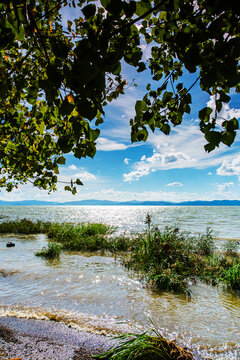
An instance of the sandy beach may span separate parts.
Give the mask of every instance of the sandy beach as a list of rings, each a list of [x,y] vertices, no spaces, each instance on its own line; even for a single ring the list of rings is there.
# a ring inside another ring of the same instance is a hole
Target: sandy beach
[[[20,358],[23,360],[57,360],[61,359],[66,360],[87,360],[92,359],[91,355],[102,353],[107,350],[110,346],[114,344],[114,341],[102,335],[97,335],[78,331],[64,324],[52,321],[37,320],[31,319],[24,319],[12,317],[0,317],[0,359],[5,360],[15,358]]]

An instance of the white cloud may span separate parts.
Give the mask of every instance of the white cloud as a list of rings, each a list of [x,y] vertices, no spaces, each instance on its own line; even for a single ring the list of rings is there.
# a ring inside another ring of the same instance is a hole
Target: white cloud
[[[218,114],[217,121],[221,123],[222,121],[227,120],[228,120],[234,117],[238,119],[239,117],[240,119],[240,109],[230,108],[229,104],[227,103],[223,103],[221,111]],[[215,102],[215,96],[211,96],[209,101],[207,102],[207,106],[213,109],[213,113],[214,113],[216,109]]]
[[[231,176],[235,175],[240,176],[240,155],[238,155],[228,160],[224,160],[220,167],[217,170],[217,174],[223,176]]]
[[[230,182],[222,184],[217,184],[218,191],[220,192],[224,192],[225,190],[229,190],[230,187],[234,186],[234,183],[233,182]]]
[[[77,170],[77,167],[73,164],[68,167],[72,170]]]
[[[128,165],[127,164],[129,163],[130,159],[129,158],[125,158],[124,160],[124,164]]]
[[[171,187],[180,186],[180,187],[184,185],[183,184],[179,182],[172,182],[174,183],[170,183],[165,186]]]
[[[139,180],[141,177],[149,175],[152,172],[159,170],[185,167],[189,167],[189,165],[194,163],[195,160],[191,158],[185,154],[180,152],[176,153],[162,153],[154,149],[153,155],[149,157],[143,156],[142,157],[140,162],[136,162],[133,166],[134,170],[127,174],[123,174],[124,181],[130,182],[135,180]],[[186,166],[183,164],[187,164]]]
[[[222,144],[212,152],[206,153],[204,149],[206,142],[202,133],[199,128],[198,123],[189,120],[188,122],[184,121],[184,123],[178,127],[173,128],[170,135],[167,137],[162,132],[149,133],[148,143],[154,146],[153,155],[148,157],[146,155],[140,156],[140,161],[136,162],[132,165],[132,171],[128,174],[123,175],[125,181],[139,180],[141,177],[149,175],[152,171],[189,168],[203,169],[216,166],[222,165],[221,169],[218,170],[218,174],[222,176],[223,167],[228,165],[232,162],[233,154],[228,152],[228,148]],[[235,161],[232,165],[234,168],[234,173],[240,176],[240,159]],[[230,174],[233,175],[233,169]],[[237,110],[233,109],[236,114]],[[239,169],[236,170],[237,166]]]
[[[213,175],[212,172],[208,172],[208,175]]]
[[[120,150],[124,150],[128,147],[125,144],[121,143],[111,140],[108,139],[103,137],[101,137],[97,139],[97,150],[106,151]]]
[[[149,175],[150,170],[148,169],[144,169],[144,168],[140,170],[133,171],[127,174],[123,174],[123,179],[124,177],[123,181],[127,182],[131,182],[135,180],[138,180],[143,176]]]
[[[96,176],[93,174],[87,171],[82,171],[82,172],[75,174],[71,177],[73,177],[73,179],[77,179],[78,178],[82,181],[84,182],[89,181],[93,181],[97,180]]]

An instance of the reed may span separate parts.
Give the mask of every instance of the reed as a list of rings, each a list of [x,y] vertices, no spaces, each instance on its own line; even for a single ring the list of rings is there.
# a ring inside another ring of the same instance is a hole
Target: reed
[[[125,257],[123,257],[122,262],[127,268],[135,271],[143,275],[146,279],[149,285],[160,290],[168,290],[178,292],[183,292],[187,290],[187,279],[192,274],[194,267],[194,258],[192,254],[195,250],[195,245],[192,237],[187,234],[180,232],[178,228],[172,228],[168,227],[161,231],[157,228],[151,230],[148,225],[147,231],[136,238],[134,242],[130,253]]]
[[[43,257],[47,259],[55,259],[60,257],[61,250],[61,246],[55,243],[50,242],[47,247],[45,247],[34,254],[37,256]]]
[[[221,277],[220,280],[227,288],[228,289],[232,291],[240,291],[240,264],[239,262],[235,262],[232,266],[227,269],[222,271]]]
[[[221,252],[216,252],[212,230],[207,229],[206,233],[195,237],[174,227],[167,227],[161,230],[152,225],[151,217],[148,213],[145,220],[146,230],[131,237],[115,235],[116,227],[100,223],[74,224],[67,223],[33,222],[27,219],[18,220],[0,223],[0,233],[12,233],[27,234],[46,233],[51,243],[35,255],[49,258],[60,257],[60,250],[87,252],[109,252],[120,257],[120,262],[128,269],[133,271],[145,281],[149,287],[162,291],[185,292],[189,297],[189,282],[194,283],[199,279],[209,284],[216,285],[223,284],[229,291],[238,291],[240,287],[240,261],[238,255],[239,242],[234,241],[228,242]]]
[[[223,249],[224,253],[228,256],[237,257],[238,255],[239,245],[240,245],[238,240],[230,240],[232,241],[227,241],[225,244],[225,245]]]
[[[122,257],[121,262],[128,269],[138,273],[141,278],[144,278],[148,286],[157,290],[164,291],[183,292],[190,296],[189,283],[196,283],[198,279],[214,286],[220,284],[222,278],[231,285],[227,287],[232,290],[237,289],[238,270],[232,267],[233,263],[233,258],[223,252],[221,253],[216,253],[214,243],[213,232],[208,228],[205,234],[194,237],[173,227],[167,227],[162,230],[151,226],[151,218],[148,214],[146,220],[146,231],[136,237],[128,254]]]
[[[116,228],[100,223],[76,224],[56,224],[51,225],[47,232],[48,237],[53,241],[61,244],[63,250],[80,251],[89,251],[110,250],[115,248],[113,242],[117,240],[113,240],[107,238],[112,235]]]
[[[0,223],[0,233],[6,233],[25,234],[29,234],[46,233],[48,228],[52,225],[50,222],[44,222],[39,220],[36,222],[34,222],[28,219],[24,218],[25,219],[19,219],[11,221],[5,221]]]

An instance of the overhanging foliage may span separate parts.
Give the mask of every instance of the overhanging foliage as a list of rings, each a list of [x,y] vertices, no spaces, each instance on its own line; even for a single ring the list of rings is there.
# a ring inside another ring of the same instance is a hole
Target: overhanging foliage
[[[171,127],[181,124],[184,114],[191,112],[191,88],[198,82],[202,90],[215,98],[215,111],[208,107],[199,110],[200,128],[207,140],[206,151],[211,151],[222,142],[229,146],[233,143],[239,124],[237,118],[216,121],[224,103],[228,103],[231,98],[229,94],[239,92],[240,22],[240,8],[237,1],[177,0],[141,0],[137,1],[109,0],[101,0],[99,7],[93,0],[81,0],[77,2],[70,0],[6,0],[0,2],[0,82],[0,117],[1,125],[0,136],[1,186],[10,191],[13,187],[30,179],[34,185],[50,191],[56,189],[59,166],[65,164],[65,154],[72,152],[78,158],[89,156],[94,157],[96,150],[96,140],[100,133],[98,126],[103,122],[104,106],[125,92],[126,81],[121,74],[121,64],[125,62],[141,72],[149,68],[156,84],[153,88],[147,83],[145,97],[136,103],[136,117],[130,121],[133,142],[147,140],[149,128],[153,131],[159,129],[166,134],[170,133]],[[61,15],[66,7],[72,7],[77,16],[73,22],[62,23]],[[195,74],[194,82],[187,88],[181,80],[183,70]],[[141,45],[144,41],[151,47],[151,58],[144,62]],[[68,184],[65,188],[75,193],[75,185],[82,185],[81,180]]]

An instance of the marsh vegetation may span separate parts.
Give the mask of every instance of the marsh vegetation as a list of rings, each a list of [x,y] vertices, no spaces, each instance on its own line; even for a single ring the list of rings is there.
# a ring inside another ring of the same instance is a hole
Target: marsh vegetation
[[[182,231],[176,227],[166,227],[162,229],[152,225],[151,217],[148,213],[145,220],[146,226],[145,231],[129,236],[119,236],[115,234],[117,228],[101,223],[74,224],[68,223],[33,222],[26,219],[0,223],[0,233],[18,233],[23,234],[46,233],[50,241],[48,246],[36,252],[36,256],[41,256],[48,259],[59,258],[61,250],[68,251],[91,252],[97,252],[114,254],[119,260],[122,265],[142,279],[149,288],[160,291],[184,292],[190,297],[189,284],[193,284],[200,280],[214,286],[221,285],[230,291],[240,291],[240,262],[238,254],[239,241],[228,241],[222,249],[215,249],[213,232],[208,228],[205,234],[194,236]]]
[[[49,260],[61,257],[61,251],[67,252],[71,256],[71,251],[88,252],[101,255],[108,254],[113,256],[127,269],[147,286],[155,291],[169,291],[177,293],[184,293],[191,297],[191,284],[201,281],[214,286],[220,286],[233,293],[238,293],[240,289],[240,274],[239,245],[238,241],[226,241],[224,246],[216,248],[213,232],[209,229],[205,233],[197,236],[182,231],[176,227],[164,227],[160,229],[152,224],[151,216],[147,215],[145,223],[145,230],[130,236],[118,236],[115,227],[99,223],[72,224],[68,223],[33,222],[25,219],[0,224],[0,232],[25,234],[36,233],[45,233],[49,241],[48,245],[34,254]],[[183,354],[178,347],[159,335],[151,333],[126,334],[119,338],[118,346],[99,356],[98,359],[147,359],[156,355],[156,359],[177,359],[180,355],[184,359],[190,359],[191,354]]]

